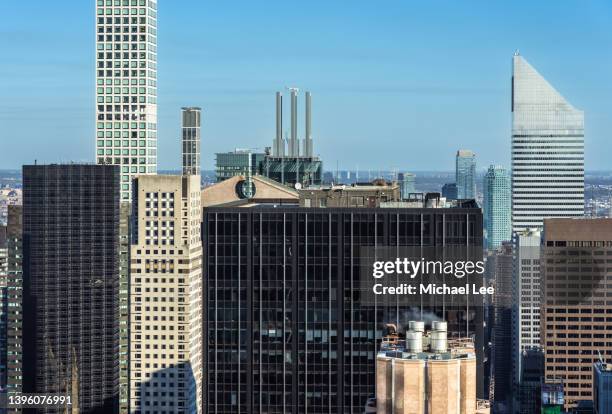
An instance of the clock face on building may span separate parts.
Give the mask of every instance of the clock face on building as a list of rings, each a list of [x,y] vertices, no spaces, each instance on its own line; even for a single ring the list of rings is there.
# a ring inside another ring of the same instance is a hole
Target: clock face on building
[[[238,197],[242,199],[248,199],[254,197],[256,190],[256,186],[252,181],[248,180],[240,180],[236,185],[235,191]]]

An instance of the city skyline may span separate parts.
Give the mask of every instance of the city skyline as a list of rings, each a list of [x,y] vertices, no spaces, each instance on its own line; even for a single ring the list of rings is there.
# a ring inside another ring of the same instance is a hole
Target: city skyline
[[[161,5],[166,21],[160,22],[159,149],[159,169],[175,169],[180,147],[175,140],[180,134],[180,107],[187,105],[202,106],[203,169],[213,169],[214,152],[230,151],[236,147],[263,148],[274,138],[274,91],[289,85],[310,88],[318,101],[313,113],[313,137],[317,142],[317,150],[330,170],[338,162],[344,169],[380,169],[383,165],[405,170],[428,170],[434,161],[439,170],[452,169],[452,150],[433,158],[407,155],[431,153],[445,145],[457,149],[456,141],[478,153],[483,166],[493,162],[509,166],[510,129],[509,96],[510,55],[517,47],[588,116],[586,164],[588,169],[605,169],[606,130],[611,128],[605,100],[612,95],[604,80],[612,67],[612,58],[597,52],[609,44],[610,4],[592,2],[577,9],[570,3],[551,8],[523,3],[510,6],[490,5],[471,16],[459,6],[448,3],[440,11],[439,25],[423,26],[433,12],[422,5],[411,8],[396,4],[370,10],[371,4],[350,10],[337,5],[326,8],[326,15],[315,14],[317,6],[296,10],[279,6],[269,15],[244,3],[241,14],[219,5],[173,8]],[[95,12],[93,2],[67,5],[38,5],[34,13],[17,4],[7,5],[3,25],[12,42],[1,41],[8,51],[27,50],[31,52],[2,66],[6,75],[0,85],[11,99],[0,108],[0,124],[4,133],[0,165],[11,169],[28,162],[92,161],[95,111],[93,80],[95,57],[92,50]],[[58,23],[51,31],[37,24],[46,15]],[[305,22],[318,26],[326,36],[303,29]],[[521,17],[521,31],[514,31],[511,21]],[[383,157],[383,148],[393,145],[398,150]],[[464,33],[455,33],[463,24],[472,28]],[[35,102],[45,110],[32,111],[30,103]],[[40,150],[34,155],[27,153],[33,144]],[[58,55],[52,46],[61,44],[63,53]],[[376,141],[378,150],[367,147],[367,143]],[[486,34],[491,42],[476,42]],[[31,128],[23,128],[23,120],[31,121]],[[255,66],[240,64],[247,57]],[[313,70],[325,63],[325,71]],[[247,40],[239,32],[250,34]]]
[[[612,58],[603,53],[612,39],[612,6],[596,0],[581,8],[575,0],[558,4],[518,0],[509,5],[474,0],[470,7],[445,0],[433,7],[403,3],[243,2],[212,4],[150,0],[89,0],[8,6],[0,43],[7,46],[0,85],[1,168],[22,167],[21,173],[0,170],[0,390],[8,412],[81,412],[90,414],[369,413],[493,414],[547,412],[603,406],[603,389],[612,383],[612,316],[612,266],[612,195],[612,168],[606,163],[612,119],[608,114]],[[589,159],[610,172],[584,178]]]

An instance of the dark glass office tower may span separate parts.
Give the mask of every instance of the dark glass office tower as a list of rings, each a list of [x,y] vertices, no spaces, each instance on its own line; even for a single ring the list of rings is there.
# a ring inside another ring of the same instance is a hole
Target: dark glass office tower
[[[247,207],[216,207],[204,209],[203,233],[205,273],[204,284],[204,387],[205,413],[363,413],[368,398],[375,397],[376,357],[385,324],[415,317],[413,309],[397,305],[385,306],[361,303],[359,264],[356,258],[362,247],[381,246],[472,246],[482,255],[482,216],[479,208],[405,208],[401,209],[365,208],[307,208],[262,205]],[[472,335],[476,329],[478,374],[482,380],[482,308],[475,308],[469,311],[448,309],[440,315],[449,321],[449,331],[469,328]],[[423,319],[432,318],[428,311]]]
[[[68,395],[72,396],[73,412],[86,413],[112,413],[116,411],[118,386],[118,306],[119,258],[119,167],[108,165],[32,165],[23,167],[23,228],[24,264],[23,287],[23,391],[41,393]],[[65,412],[59,408],[50,412]]]

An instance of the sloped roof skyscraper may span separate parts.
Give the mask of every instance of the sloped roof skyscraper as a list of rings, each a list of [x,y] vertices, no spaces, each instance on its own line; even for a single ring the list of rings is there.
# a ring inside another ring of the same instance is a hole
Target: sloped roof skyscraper
[[[544,218],[582,216],[584,212],[584,113],[570,104],[517,52],[513,58],[512,98],[512,219],[514,231],[530,228],[542,227]]]

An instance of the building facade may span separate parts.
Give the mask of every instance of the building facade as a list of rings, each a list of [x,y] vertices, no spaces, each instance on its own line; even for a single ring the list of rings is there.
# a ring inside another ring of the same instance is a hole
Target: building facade
[[[130,282],[130,414],[149,414],[200,413],[202,408],[202,351],[202,264],[200,186],[200,176],[149,175],[138,177],[134,180]]]
[[[157,169],[157,0],[126,0],[120,1],[96,0],[96,164],[111,164],[120,166],[121,200],[126,201],[130,200],[132,178],[137,175],[156,173]]]
[[[0,392],[5,393],[7,389],[7,360],[8,330],[8,256],[7,233],[7,225],[0,225]],[[0,413],[5,412],[0,407]]]
[[[521,414],[528,414],[539,413],[541,406],[541,382],[544,375],[544,353],[539,349],[526,349],[520,353],[520,373],[515,386],[514,412]]]
[[[23,218],[21,205],[9,205],[7,212],[7,300],[8,304],[7,325],[7,393],[18,393],[22,392],[23,368],[22,360],[23,352]],[[17,409],[10,412],[19,412]]]
[[[512,361],[510,357],[511,353],[512,289],[512,279],[513,257],[512,246],[510,242],[505,242],[487,258],[492,261],[492,265],[495,290],[493,296],[494,323],[492,337],[493,346],[492,350],[493,390],[492,400],[496,408],[509,405],[512,399]]]
[[[516,386],[521,377],[523,356],[524,351],[541,349],[540,322],[540,298],[541,288],[540,255],[541,233],[539,229],[527,229],[513,234],[513,241],[514,256],[513,261],[512,296],[512,342],[513,380]]]
[[[31,165],[23,167],[24,202],[23,207],[23,285],[22,374],[23,392],[68,395],[72,397],[72,409],[90,413],[111,413],[117,411],[118,383],[118,340],[119,224],[119,167],[110,165]],[[58,408],[47,412],[64,412]]]
[[[612,270],[607,263],[612,254],[612,219],[584,219],[554,218],[544,220],[541,263],[542,278],[541,323],[541,342],[545,351],[545,375],[547,380],[561,380],[564,386],[566,410],[574,407],[581,401],[590,401],[593,397],[593,364],[599,361],[599,355],[606,359],[612,358],[612,290],[610,286]]]
[[[183,175],[201,175],[201,108],[197,107],[182,107],[182,163]]]
[[[457,197],[459,199],[476,199],[476,156],[474,152],[470,150],[458,150],[456,157],[456,175]]]
[[[546,217],[571,217],[584,215],[584,113],[570,105],[518,52],[513,59],[512,94],[512,196],[513,231],[529,228],[541,227]]]
[[[471,246],[482,252],[482,217],[479,208],[387,208],[306,208],[261,204],[244,207],[209,207],[204,209],[203,233],[205,273],[204,290],[205,371],[204,392],[207,413],[327,413],[331,412],[362,413],[368,400],[376,391],[376,357],[384,323],[390,321],[407,323],[404,316],[412,310],[398,305],[372,306],[361,302],[358,251],[369,246]],[[477,358],[482,349],[482,313],[475,308],[469,314],[466,308],[456,309],[447,306],[446,310],[435,309],[448,323],[448,332],[461,332],[467,337],[466,327],[475,336]],[[477,366],[477,377],[482,379],[482,368]]]
[[[509,171],[500,166],[495,166],[491,165],[485,175],[483,187],[484,199],[483,206],[485,233],[485,242],[488,249],[495,249],[499,247],[503,241],[510,241],[512,229],[511,218],[511,183]]]
[[[371,184],[356,184],[348,186],[334,186],[334,185],[322,187],[315,186],[298,191],[300,198],[300,206],[307,207],[380,207],[381,203],[397,201],[401,201],[401,188],[396,184],[391,184],[384,181],[376,181]]]

